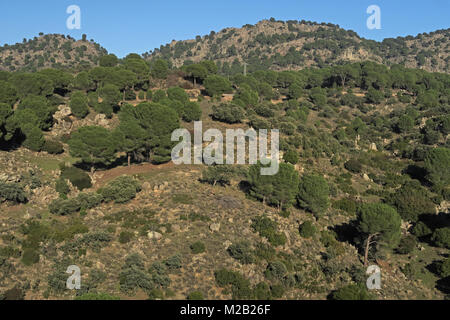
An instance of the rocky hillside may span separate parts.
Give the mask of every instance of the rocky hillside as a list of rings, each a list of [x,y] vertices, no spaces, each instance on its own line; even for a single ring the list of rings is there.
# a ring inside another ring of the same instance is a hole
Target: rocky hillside
[[[409,68],[419,68],[435,72],[450,72],[449,45],[450,29],[420,34],[415,37],[411,36],[385,39],[381,42],[361,38],[358,34],[351,30],[342,29],[337,25],[294,20],[285,22],[272,19],[260,21],[255,25],[246,25],[241,28],[227,28],[217,32],[212,31],[209,35],[190,40],[180,41],[173,41],[151,52],[143,53],[147,59],[162,58],[170,60],[174,65],[178,67],[191,61],[196,62],[203,60],[213,60],[220,63],[222,73],[231,74],[242,71],[244,61],[248,66],[248,71],[270,68],[274,70],[299,69],[311,66],[317,66],[337,64],[343,61],[355,62],[369,60],[386,64],[401,64]]]
[[[23,42],[12,45],[6,44],[0,48],[0,70],[13,71],[34,71],[46,68],[64,68],[85,69],[97,64],[99,57],[106,54],[106,50],[92,40],[88,41],[84,35],[82,40],[77,40],[69,36],[58,34],[51,34],[43,35],[42,33],[33,39],[23,39]]]

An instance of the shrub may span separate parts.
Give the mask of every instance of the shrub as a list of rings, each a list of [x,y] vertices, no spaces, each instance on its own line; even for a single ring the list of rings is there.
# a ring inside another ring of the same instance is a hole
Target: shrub
[[[28,248],[24,250],[22,257],[22,263],[27,266],[29,266],[38,262],[39,262],[39,254],[36,250],[31,248]]]
[[[372,296],[371,295],[363,284],[352,284],[339,289],[332,293],[331,298],[333,300],[372,300]]]
[[[336,209],[342,210],[352,215],[355,215],[357,209],[355,201],[352,200],[348,198],[345,198],[338,200],[333,203],[332,207]]]
[[[50,154],[60,154],[64,152],[63,144],[58,141],[51,139],[46,139],[42,148],[42,151],[44,151]]]
[[[132,232],[126,231],[122,231],[119,236],[119,242],[123,244],[130,242],[134,235]]]
[[[450,258],[447,258],[441,262],[438,267],[438,271],[440,276],[443,278],[450,276]]]
[[[173,270],[180,269],[182,266],[181,254],[175,254],[164,261],[165,265],[171,270]]]
[[[232,295],[233,299],[248,299],[252,297],[253,293],[251,289],[249,280],[242,276],[240,273],[224,269],[221,269],[214,272],[216,282],[219,287],[225,287],[231,284]]]
[[[211,165],[206,168],[202,173],[202,181],[205,182],[212,184],[214,186],[217,182],[221,185],[225,185],[230,184],[231,179],[235,172],[232,166],[226,165]]]
[[[69,199],[65,199],[59,198],[52,201],[49,205],[49,210],[52,214],[65,215],[75,212],[79,211],[81,209],[81,205],[79,201],[75,198]]]
[[[254,251],[255,256],[259,258],[264,259],[267,261],[272,261],[276,254],[276,250],[269,244],[259,243],[256,246],[255,253]]]
[[[212,114],[211,114],[213,119],[219,121],[232,124],[233,123],[241,123],[245,116],[245,112],[243,108],[237,105],[233,104],[225,104],[223,103],[218,106],[213,106],[212,110]]]
[[[304,175],[300,180],[299,187],[299,191],[297,195],[297,201],[300,207],[307,210],[311,212],[318,217],[324,212],[326,211],[329,206],[329,202],[328,198],[329,192],[329,187],[327,181],[323,177],[316,175]]]
[[[417,237],[422,237],[430,235],[432,232],[432,231],[424,222],[420,221],[419,222],[415,224],[412,230],[412,233]]]
[[[75,300],[120,300],[120,297],[111,295],[106,293],[93,293],[89,292],[79,296],[75,297]]]
[[[70,192],[70,188],[65,179],[63,179],[60,177],[56,182],[55,187],[55,191],[57,191],[60,195],[61,196],[65,196]]]
[[[0,182],[0,203],[6,201],[10,201],[14,203],[26,203],[27,201],[27,196],[22,186],[16,183],[8,183]]]
[[[268,284],[264,282],[261,282],[257,284],[254,289],[255,298],[259,300],[269,300],[271,297],[271,292],[270,288]]]
[[[362,170],[362,166],[360,162],[358,160],[354,159],[351,159],[346,162],[345,161],[344,167],[349,171],[353,173],[360,173]]]
[[[269,263],[265,272],[265,275],[267,279],[271,280],[275,279],[278,280],[282,280],[283,278],[287,273],[287,269],[284,263],[280,261],[276,261]]]
[[[205,244],[202,242],[198,241],[190,245],[191,252],[194,254],[197,254],[205,252]]]
[[[283,156],[283,160],[286,162],[290,163],[294,165],[299,162],[299,156],[297,151],[295,150],[289,149]]]
[[[403,237],[400,241],[399,245],[397,249],[398,253],[403,254],[408,254],[413,252],[416,247],[417,243],[417,242],[414,236],[408,235],[410,236]]]
[[[227,250],[231,257],[239,261],[243,264],[249,264],[254,262],[254,258],[253,253],[250,247],[250,243],[247,241],[242,241],[236,243],[229,246]]]
[[[130,176],[120,176],[114,180],[104,187],[97,191],[103,196],[105,202],[113,201],[116,203],[125,203],[129,201],[135,197],[137,192],[141,190],[140,184]]]
[[[446,227],[444,228],[436,229],[433,234],[431,239],[435,244],[436,246],[441,247],[450,248],[450,227]]]
[[[277,226],[276,222],[273,221],[266,216],[258,217],[254,218],[251,226],[255,231],[259,233],[259,235],[266,238],[271,244],[275,246],[284,245],[286,242],[286,237],[284,233],[276,232]]]
[[[202,292],[198,291],[194,291],[190,293],[187,296],[187,300],[204,300],[204,297]]]
[[[317,231],[316,227],[314,226],[312,222],[308,221],[307,221],[300,225],[299,230],[300,235],[304,238],[309,238],[313,236]]]
[[[70,181],[72,185],[78,188],[78,190],[82,191],[84,189],[89,188],[92,186],[91,179],[87,173],[80,169],[75,167],[70,167],[62,166],[61,171],[61,175],[59,176],[63,179],[66,179]]]
[[[145,271],[144,264],[141,257],[137,254],[132,254],[127,257],[120,273],[119,278],[120,290],[128,294],[133,294],[139,288],[149,293],[153,288],[154,284],[150,277]]]
[[[88,100],[86,96],[81,92],[74,92],[71,97],[69,105],[73,114],[78,118],[83,118],[89,113],[88,104]]]
[[[202,113],[202,111],[198,103],[194,102],[187,102],[184,107],[182,117],[184,121],[189,122],[196,121],[200,120]]]

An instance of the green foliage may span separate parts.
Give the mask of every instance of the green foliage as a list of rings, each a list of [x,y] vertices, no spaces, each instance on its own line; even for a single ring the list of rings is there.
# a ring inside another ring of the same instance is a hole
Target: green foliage
[[[361,205],[358,211],[358,218],[357,225],[359,231],[367,235],[378,235],[378,239],[389,245],[396,245],[400,239],[401,231],[400,233],[401,220],[400,216],[395,209],[386,204],[378,203],[366,203]]]
[[[333,202],[332,207],[336,209],[342,210],[350,214],[351,215],[355,215],[356,213],[357,207],[355,201],[351,199],[347,198],[344,198]]]
[[[416,223],[412,229],[412,233],[417,237],[422,237],[427,236],[432,234],[432,231],[424,222],[420,221],[417,223]]]
[[[439,275],[443,278],[450,276],[450,258],[446,258],[439,264],[438,269]]]
[[[269,263],[265,272],[265,277],[270,280],[282,280],[287,273],[287,269],[284,263],[280,261],[274,261]]]
[[[151,76],[157,79],[163,79],[167,78],[168,70],[168,65],[167,61],[161,59],[157,59],[151,68]]]
[[[55,191],[59,193],[61,197],[62,196],[66,196],[70,191],[70,188],[65,179],[64,179],[60,177],[56,182],[55,185]]]
[[[34,249],[30,248],[26,248],[23,253],[22,258],[22,263],[27,266],[30,266],[34,264],[39,262],[40,259],[39,252],[38,252]]]
[[[168,258],[164,261],[165,265],[170,269],[168,270],[176,270],[181,268],[182,266],[182,258],[180,254],[176,254]]]
[[[116,157],[115,153],[117,148],[116,142],[114,140],[110,131],[102,127],[96,126],[85,126],[80,128],[72,134],[70,139],[68,142],[70,149],[70,154],[75,157],[81,158],[83,162],[92,166],[93,167],[97,165],[107,165],[112,163]]]
[[[232,124],[233,123],[241,123],[245,116],[245,112],[243,108],[235,104],[229,104],[223,103],[218,106],[213,106],[212,118],[215,120],[223,122]]]
[[[202,111],[198,103],[194,102],[187,102],[183,108],[182,119],[187,122],[198,121],[201,119]]]
[[[253,219],[251,227],[253,228],[255,232],[258,232],[261,237],[265,237],[272,245],[277,246],[284,245],[286,241],[286,237],[284,233],[277,232],[277,223],[266,216],[258,217]]]
[[[73,114],[78,118],[80,119],[86,117],[89,112],[88,105],[88,100],[85,94],[81,92],[77,91],[78,92],[74,92],[71,96],[69,105]]]
[[[413,252],[416,247],[417,243],[416,238],[413,236],[406,236],[401,238],[399,245],[397,249],[398,253],[403,254],[409,254]]]
[[[317,231],[316,227],[315,227],[311,221],[306,221],[300,225],[299,230],[300,235],[304,238],[309,238],[313,236]]]
[[[283,159],[284,161],[293,165],[297,164],[299,160],[299,155],[297,151],[296,150],[290,149],[283,155]]]
[[[211,165],[202,171],[202,176],[201,180],[210,184],[215,185],[218,183],[221,185],[226,185],[230,184],[230,182],[235,173],[235,171],[233,167],[229,165]]]
[[[24,190],[22,186],[16,183],[8,183],[0,182],[0,203],[5,201],[9,201],[15,203],[26,203],[27,201],[27,195]]]
[[[248,180],[250,184],[250,195],[271,205],[277,205],[279,210],[290,207],[295,201],[295,197],[298,184],[298,174],[291,164],[281,163],[279,165],[279,169],[277,173],[273,175],[261,175],[261,168],[264,166],[259,163],[251,166],[248,173]]]
[[[237,260],[243,264],[249,264],[254,263],[254,256],[250,246],[250,243],[247,241],[242,241],[234,243],[233,244],[229,246],[227,250],[231,257]]]
[[[42,147],[42,151],[44,151],[50,154],[60,154],[64,152],[64,149],[62,143],[59,142],[59,141],[51,139],[46,139]]]
[[[297,199],[298,205],[302,208],[312,212],[314,215],[319,216],[328,209],[329,205],[329,201],[328,197],[329,193],[329,187],[327,182],[322,176],[314,175],[305,175],[300,178],[300,182],[298,186],[298,190]]]
[[[353,159],[351,159],[346,162],[345,161],[344,167],[349,171],[353,173],[360,173],[362,170],[362,165],[359,160]]]
[[[362,284],[351,284],[353,285],[348,285],[339,289],[332,293],[331,298],[333,300],[371,300],[373,299],[372,295],[368,292],[367,288]]]
[[[150,276],[146,273],[144,263],[141,256],[135,253],[133,253],[126,257],[125,263],[122,267],[119,277],[120,290],[125,293],[130,295],[135,294],[137,289],[139,288],[147,292],[149,292],[154,288],[154,284]]]
[[[231,83],[229,80],[221,76],[217,75],[210,75],[205,79],[204,83],[205,89],[208,95],[213,96],[220,96],[225,93],[231,93],[232,90]]]
[[[77,167],[61,165],[61,173],[60,178],[65,180],[66,179],[70,181],[72,185],[76,187],[81,191],[87,188],[90,188],[92,185],[91,179],[87,173]]]
[[[430,200],[430,196],[427,194],[426,189],[422,188],[419,183],[416,184],[409,183],[405,184],[387,197],[387,203],[395,207],[403,220],[417,222],[419,215],[426,214],[435,214],[435,204]]]
[[[135,197],[137,192],[141,191],[141,187],[138,181],[129,176],[120,176],[109,183],[104,187],[97,191],[103,196],[104,201],[108,202],[113,201],[116,203],[125,203],[129,201]]]
[[[104,55],[100,57],[99,61],[99,65],[102,67],[115,67],[118,63],[118,59],[116,55],[112,54],[107,54],[109,55]]]
[[[206,248],[204,243],[200,241],[198,241],[191,244],[190,248],[192,253],[195,254],[197,254],[205,252]]]
[[[190,292],[187,296],[186,299],[189,300],[204,300],[204,297],[202,292],[198,291],[192,291],[194,292]]]
[[[441,228],[437,229],[433,232],[431,240],[433,241],[436,246],[446,248],[450,248],[450,227],[443,227],[445,228]]]
[[[26,138],[23,143],[23,146],[33,151],[40,151],[43,147],[45,143],[45,140],[42,131],[37,127],[31,124],[25,124],[21,129],[24,134]]]
[[[231,286],[232,298],[235,299],[249,299],[253,297],[253,293],[250,284],[249,280],[244,277],[240,273],[224,269],[221,269],[214,272],[216,282],[219,287],[226,287]]]
[[[100,300],[104,301],[109,300],[120,300],[120,297],[108,294],[109,293],[98,293],[88,292],[90,293],[86,293],[80,296],[75,297],[75,300]]]
[[[134,233],[127,231],[122,231],[119,235],[119,242],[123,244],[130,242],[134,235]]]
[[[432,183],[435,190],[441,190],[448,187],[450,184],[450,149],[446,148],[433,148],[426,154],[425,159],[425,168],[427,171],[427,179]]]

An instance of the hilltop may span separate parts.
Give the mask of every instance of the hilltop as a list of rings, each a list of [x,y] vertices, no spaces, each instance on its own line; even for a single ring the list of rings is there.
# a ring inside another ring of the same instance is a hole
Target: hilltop
[[[25,71],[30,72],[48,68],[69,69],[67,68],[81,69],[85,69],[96,65],[100,57],[108,53],[106,50],[92,40],[88,41],[84,35],[82,40],[77,40],[69,36],[58,34],[47,34],[45,35],[41,33],[39,36],[32,39],[23,39],[23,43],[18,43],[11,45],[6,44],[0,47],[0,70],[11,71]]]
[[[244,61],[248,66],[248,71],[254,71],[259,69],[286,70],[296,70],[308,67],[340,64],[344,62],[359,62],[368,60],[388,65],[395,64],[401,64],[408,68],[418,68],[433,72],[450,72],[449,45],[450,29],[443,30],[411,36],[385,39],[381,42],[362,38],[354,31],[345,29],[330,23],[318,23],[307,21],[276,21],[272,19],[261,21],[254,25],[247,24],[240,28],[226,28],[218,32],[211,31],[210,35],[198,36],[194,39],[181,41],[174,41],[144,54],[147,59],[163,58],[168,60],[176,67],[203,60],[212,60],[220,64],[220,70],[225,74],[233,74],[237,71],[242,72]]]

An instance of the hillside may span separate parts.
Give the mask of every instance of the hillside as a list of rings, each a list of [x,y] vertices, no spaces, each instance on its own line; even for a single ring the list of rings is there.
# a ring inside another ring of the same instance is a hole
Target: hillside
[[[34,71],[49,68],[73,68],[78,70],[88,68],[96,65],[99,58],[108,52],[103,48],[92,40],[88,41],[84,39],[78,41],[71,37],[59,34],[48,34],[44,35],[41,33],[39,37],[35,37],[32,39],[24,39],[22,43],[11,45],[6,44],[0,47],[0,70],[11,71]]]
[[[0,105],[0,299],[183,299],[187,298],[228,299],[446,299],[450,293],[450,139],[450,75],[366,62],[288,72],[261,71],[227,77],[220,76],[209,60],[193,66],[207,73],[195,83],[181,70],[170,70],[162,59],[149,66],[139,55],[130,54],[123,61],[109,55],[102,59],[102,65],[83,71],[45,70],[31,73],[1,72]],[[204,131],[212,127],[222,132],[232,128],[280,129],[280,171],[272,176],[261,176],[258,165],[175,165],[171,160],[171,134],[177,128],[192,130],[197,120],[202,120]],[[365,260],[382,268],[382,290],[366,290]],[[66,290],[67,268],[70,264],[80,267],[82,281],[80,290]]]
[[[227,28],[217,32],[212,31],[209,35],[199,36],[191,40],[175,41],[157,48],[152,52],[143,53],[147,59],[163,58],[171,61],[174,66],[179,67],[191,61],[196,63],[202,60],[212,60],[220,64],[219,70],[224,74],[232,74],[243,71],[243,62],[247,63],[249,71],[269,68],[273,70],[296,70],[314,66],[336,65],[345,62],[355,62],[368,60],[388,65],[393,64],[401,64],[408,68],[417,68],[435,72],[450,72],[450,30],[440,30],[430,33],[425,33],[414,36],[400,37],[379,42],[362,38],[354,31],[342,29],[337,25],[304,21],[276,21],[272,19],[260,21],[255,25],[246,25],[241,28]]]

